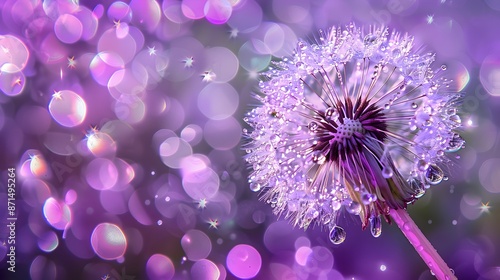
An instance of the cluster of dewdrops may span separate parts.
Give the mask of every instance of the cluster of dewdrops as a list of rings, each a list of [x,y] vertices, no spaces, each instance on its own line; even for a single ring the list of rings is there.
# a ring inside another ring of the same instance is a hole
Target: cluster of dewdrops
[[[388,136],[384,144],[384,153],[389,153],[394,162],[391,166],[395,167],[412,190],[413,200],[421,197],[429,187],[447,179],[442,168],[449,160],[446,153],[458,151],[465,143],[455,131],[462,125],[456,110],[458,95],[448,88],[451,81],[441,77],[446,65],[434,71],[430,66],[434,59],[433,53],[412,53],[413,37],[389,31],[382,27],[363,30],[351,25],[346,28],[334,28],[327,32],[320,31],[315,45],[299,41],[292,57],[279,60],[263,74],[256,97],[262,104],[252,109],[244,119],[252,129],[244,130],[244,135],[248,138],[246,159],[252,171],[248,178],[251,190],[261,193],[264,200],[269,203],[277,215],[285,214],[293,224],[305,229],[313,223],[329,227],[331,241],[337,245],[345,239],[345,232],[337,223],[338,214],[344,209],[351,214],[359,215],[361,208],[376,202],[377,194],[367,192],[362,186],[356,188],[362,200],[362,205],[351,198],[344,185],[344,179],[334,163],[326,162],[324,153],[311,152],[311,147],[316,144],[315,131],[319,125],[309,117],[323,111],[326,118],[338,119],[338,113],[328,100],[325,91],[337,87],[338,98],[344,100],[340,93],[345,91],[350,98],[362,87],[368,88],[374,79],[378,78],[376,85],[381,89],[368,100],[375,105],[381,107],[386,118]],[[379,236],[381,231],[380,215],[370,218],[373,236]],[[354,133],[362,131],[358,123],[353,122],[343,128],[348,137]],[[393,170],[387,164],[382,173],[385,178],[393,177]],[[315,184],[315,176],[322,176],[328,179]],[[368,77],[362,79],[362,72],[368,73]]]

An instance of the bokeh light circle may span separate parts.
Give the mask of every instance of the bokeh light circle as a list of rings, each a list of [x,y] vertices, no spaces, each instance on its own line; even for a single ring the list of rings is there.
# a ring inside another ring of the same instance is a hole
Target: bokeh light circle
[[[192,279],[203,280],[210,280],[219,279],[221,273],[217,265],[211,261],[206,259],[203,259],[196,262],[195,262],[191,268],[191,277]]]
[[[153,254],[148,260],[146,264],[146,271],[149,279],[154,280],[168,280],[172,279],[175,273],[175,268],[170,258],[162,254]]]
[[[198,107],[203,114],[207,117],[211,119],[218,120],[224,119],[232,115],[236,110],[239,104],[239,99],[237,91],[229,84],[225,83],[212,83],[214,84],[209,84],[199,93],[198,100]]]
[[[185,233],[181,240],[181,245],[188,259],[192,261],[196,261],[207,258],[210,253],[212,249],[212,244],[210,239],[204,232],[197,230],[190,230]]]
[[[259,272],[261,268],[262,264],[262,260],[261,256],[257,250],[253,247],[249,245],[243,244],[239,244],[232,248],[229,252],[226,259],[227,268],[232,274],[241,279],[249,279],[255,277]]]
[[[204,130],[204,137],[208,144],[215,149],[222,150],[229,150],[233,148],[240,143],[241,136],[241,132],[242,128],[238,121],[232,117],[221,120],[209,120],[206,124]]]
[[[491,193],[500,193],[500,172],[498,172],[500,169],[500,158],[491,158],[484,161],[479,170],[479,179],[482,185],[485,189]]]
[[[87,107],[85,102],[83,98],[76,93],[70,90],[62,90],[53,94],[53,95],[48,107],[51,115],[54,120],[61,125],[67,127],[73,127],[78,125],[82,123],[86,117],[87,111]]]
[[[58,17],[54,25],[54,30],[56,35],[59,40],[63,42],[68,44],[72,44],[78,41],[82,37],[83,31],[83,25],[78,18],[73,15],[69,14],[63,14]]]
[[[127,246],[127,240],[121,228],[115,224],[109,223],[101,223],[96,226],[93,231],[91,237],[91,242],[92,248],[97,255],[101,258],[105,260],[115,260],[122,257],[125,253]]]

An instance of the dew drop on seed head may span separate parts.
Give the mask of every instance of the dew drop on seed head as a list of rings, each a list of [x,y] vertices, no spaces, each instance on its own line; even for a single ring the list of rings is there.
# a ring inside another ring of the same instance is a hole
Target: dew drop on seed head
[[[378,237],[381,235],[382,231],[382,224],[380,216],[378,216],[370,218],[370,230],[373,237]]]
[[[417,166],[418,170],[422,171],[426,171],[428,169],[429,165],[429,163],[424,160],[420,159],[419,161],[418,159]]]
[[[392,177],[393,175],[393,169],[391,167],[385,166],[384,166],[382,170],[382,176],[387,179]]]
[[[324,154],[321,151],[317,150],[312,153],[312,158],[311,158],[313,162],[319,165],[323,164],[325,162],[326,158]]]
[[[261,190],[261,184],[255,182],[251,182],[253,183],[250,183],[250,188],[253,192],[257,192]]]
[[[328,107],[325,112],[325,116],[328,121],[337,121],[338,119],[339,114],[337,110],[333,107]]]
[[[428,183],[432,185],[434,185],[438,184],[442,181],[444,177],[444,173],[441,169],[441,168],[434,164],[430,164],[425,174],[425,178]]]
[[[377,196],[374,194],[366,192],[365,192],[361,194],[361,200],[364,205],[367,205],[377,200]]]
[[[309,123],[308,126],[309,130],[312,131],[316,131],[319,127],[318,123],[313,121]]]
[[[336,225],[330,230],[329,237],[331,242],[336,245],[343,243],[346,237],[346,233],[344,229],[341,227]]]
[[[448,152],[455,152],[461,149],[463,145],[465,142],[459,135],[455,133],[450,140],[449,139],[448,146],[444,149]]]
[[[354,201],[352,201],[345,206],[347,211],[352,214],[357,215],[361,212],[361,208],[362,206],[358,203]]]

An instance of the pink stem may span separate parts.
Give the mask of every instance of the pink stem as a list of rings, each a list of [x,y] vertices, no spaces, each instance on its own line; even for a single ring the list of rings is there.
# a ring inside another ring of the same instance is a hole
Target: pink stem
[[[405,209],[400,209],[396,210],[391,208],[390,215],[403,233],[416,250],[417,252],[428,266],[437,279],[442,280],[448,280],[457,279],[451,270],[424,235],[411,218]]]

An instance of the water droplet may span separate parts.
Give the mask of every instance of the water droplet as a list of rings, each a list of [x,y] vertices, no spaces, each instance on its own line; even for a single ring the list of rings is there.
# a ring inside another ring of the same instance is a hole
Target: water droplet
[[[366,45],[370,45],[374,43],[374,41],[375,43],[377,38],[376,36],[372,34],[369,34],[364,37],[364,44]]]
[[[401,50],[399,49],[394,49],[392,52],[392,57],[396,59],[400,57],[401,55]]]
[[[385,166],[382,169],[382,176],[387,179],[392,177],[393,175],[393,169],[391,167]]]
[[[358,203],[354,201],[350,201],[350,203],[346,204],[346,210],[350,213],[355,215],[359,215],[360,211],[361,213],[362,206]]]
[[[361,199],[363,204],[366,205],[367,205],[377,200],[377,196],[375,194],[367,193],[369,192],[365,192],[361,194]]]
[[[384,271],[388,268],[384,265],[380,265],[380,270],[382,271]]]
[[[415,179],[414,179],[410,181],[410,186],[414,192],[413,197],[417,199],[421,197],[425,194],[425,189],[424,184],[423,184],[419,181]]]
[[[388,110],[390,109],[390,104],[388,103],[387,102],[384,106],[385,109]]]
[[[378,237],[381,235],[382,231],[382,225],[380,216],[378,216],[370,218],[370,227],[371,233],[373,237]]]
[[[449,117],[449,121],[450,121],[452,126],[454,127],[458,127],[461,126],[461,119],[459,115],[452,115]]]
[[[330,241],[334,244],[337,245],[343,243],[346,237],[346,233],[344,229],[342,227],[335,225],[331,230],[329,234]]]
[[[261,190],[261,184],[259,183],[254,182],[250,183],[250,188],[253,192],[257,192]]]
[[[326,161],[326,157],[325,156],[321,151],[317,150],[312,153],[312,161],[317,164],[320,165],[321,165]]]
[[[333,107],[330,107],[326,109],[325,114],[326,120],[331,121],[337,121],[339,116],[339,114],[337,110]]]
[[[341,203],[339,201],[335,200],[333,201],[332,202],[332,209],[335,211],[339,210],[341,207]]]
[[[447,65],[443,64],[442,66],[441,64],[441,70],[447,70]]]
[[[311,220],[317,218],[319,216],[319,212],[314,208],[312,207],[308,209],[305,214],[305,218],[309,220]]]
[[[429,165],[429,163],[424,160],[423,161],[422,159],[417,162],[417,166],[418,170],[422,171],[426,171],[428,169]]]
[[[411,108],[416,109],[418,108],[418,104],[414,102],[411,104]]]
[[[425,174],[426,181],[430,184],[433,185],[439,184],[443,179],[444,175],[443,171],[437,165],[433,164],[430,164]]]
[[[301,50],[306,50],[307,48],[307,46],[304,42],[300,41],[299,41],[297,45],[298,49]]]
[[[449,141],[448,143],[448,147],[447,147],[444,149],[448,152],[455,152],[461,149],[463,145],[465,142],[459,135],[455,133]]]
[[[316,131],[319,127],[318,123],[313,121],[314,122],[310,122],[308,125],[309,130],[312,131]]]

